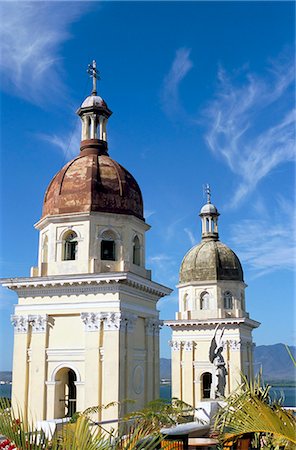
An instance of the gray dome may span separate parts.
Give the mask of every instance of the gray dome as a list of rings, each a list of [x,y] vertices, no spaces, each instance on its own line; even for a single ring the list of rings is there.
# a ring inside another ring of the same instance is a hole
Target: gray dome
[[[179,276],[179,282],[182,283],[211,280],[215,281],[220,280],[224,280],[243,281],[243,271],[239,260],[235,253],[228,247],[219,241],[210,239],[212,240],[204,240],[199,244],[191,249],[185,256],[182,261]]]
[[[201,209],[200,214],[218,214],[217,208],[211,203],[206,203]]]
[[[81,106],[81,108],[96,106],[99,107],[107,107],[107,105],[103,99],[99,96],[95,95],[90,95],[84,100]]]

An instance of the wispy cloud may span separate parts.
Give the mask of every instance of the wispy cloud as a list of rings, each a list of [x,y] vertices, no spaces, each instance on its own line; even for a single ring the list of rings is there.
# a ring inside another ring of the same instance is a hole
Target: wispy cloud
[[[278,211],[271,216],[268,216],[263,219],[253,220],[244,220],[237,224],[233,225],[231,230],[232,244],[239,249],[239,255],[242,262],[249,267],[256,277],[278,270],[295,270],[296,264],[296,246],[295,231],[294,227],[296,218],[295,213],[295,204],[282,197],[278,197],[275,206]]]
[[[197,241],[193,234],[191,230],[187,228],[184,228],[184,230],[188,237],[191,244],[191,245],[195,245],[197,242]]]
[[[162,93],[162,106],[165,113],[170,117],[174,117],[177,112],[179,117],[182,112],[184,112],[181,106],[179,95],[179,86],[181,82],[186,75],[193,66],[192,60],[191,62],[190,57],[190,49],[186,48],[181,48],[176,51],[174,60],[170,69],[164,80],[163,88]]]
[[[77,120],[76,124],[75,129],[68,133],[68,135],[60,136],[56,134],[49,134],[39,133],[35,135],[37,138],[49,143],[57,150],[62,152],[62,153],[67,160],[78,155],[80,146],[81,138],[81,129],[80,124]]]
[[[232,206],[236,206],[251,192],[255,189],[258,183],[280,164],[295,159],[295,112],[292,91],[295,78],[293,64],[287,60],[280,58],[274,61],[264,77],[259,78],[244,69],[231,79],[221,68],[218,73],[219,87],[216,97],[208,106],[206,113],[209,125],[205,140],[212,152],[223,160],[233,172],[240,177],[240,182],[232,201]],[[244,81],[240,80],[244,74]]]
[[[152,267],[151,268],[158,281],[169,286],[177,284],[178,270],[176,260],[173,256],[163,253],[159,253],[161,254],[153,255],[147,258],[148,266]]]
[[[156,211],[154,210],[145,209],[144,212],[144,217],[147,219],[156,213]]]
[[[23,98],[39,105],[43,105],[52,99],[62,95],[65,90],[62,80],[61,73],[62,69],[60,49],[61,45],[71,37],[69,30],[71,24],[89,8],[84,2],[63,3],[59,2],[16,2],[1,2],[0,6],[1,22],[0,34],[1,48],[0,70],[2,74],[2,85],[4,89]]]

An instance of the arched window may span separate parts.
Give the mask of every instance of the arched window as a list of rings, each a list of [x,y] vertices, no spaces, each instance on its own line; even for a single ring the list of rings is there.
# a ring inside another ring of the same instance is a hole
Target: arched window
[[[76,411],[77,395],[76,388],[76,384],[75,384],[77,380],[75,372],[69,368],[62,368],[57,372],[55,381],[58,381],[57,386],[55,398],[55,418],[66,417],[71,417]]]
[[[226,291],[224,294],[224,308],[227,309],[232,309],[233,307],[233,300],[232,293],[230,291]]]
[[[201,375],[201,380],[202,398],[204,399],[208,399],[210,398],[211,390],[212,378],[212,374],[208,372],[206,372]]]
[[[64,235],[63,242],[63,260],[67,260],[67,261],[71,260],[75,260],[77,256],[77,249],[78,245],[77,238],[77,234],[73,231],[69,231]]]
[[[200,297],[200,309],[203,310],[208,310],[210,307],[209,302],[210,304],[210,297],[208,292],[206,291],[202,292],[202,293]]]
[[[103,233],[101,237],[101,260],[115,261],[116,259],[116,251],[115,240],[115,236],[113,232],[108,230]]]
[[[135,236],[133,240],[133,264],[140,266],[141,261],[140,254],[140,241],[138,237],[139,236]]]

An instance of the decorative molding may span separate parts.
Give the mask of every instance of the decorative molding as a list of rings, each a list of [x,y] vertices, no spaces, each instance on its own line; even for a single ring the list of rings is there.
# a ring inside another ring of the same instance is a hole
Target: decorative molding
[[[48,315],[46,314],[44,315],[29,315],[29,322],[32,328],[32,332],[35,333],[42,333],[46,332],[48,320]]]
[[[98,313],[90,312],[81,312],[80,316],[85,325],[85,331],[100,331],[100,325],[103,321],[105,331],[124,330],[126,329],[129,333],[133,331],[138,317],[134,314],[125,313],[117,312],[102,312]]]
[[[102,318],[102,314],[101,313],[83,312],[80,315],[80,316],[82,320],[85,325],[85,331],[99,331]]]
[[[76,376],[76,380],[77,382],[81,382],[81,375],[78,368],[74,365],[73,366],[73,362],[69,362],[65,361],[66,362],[61,363],[54,368],[51,373],[50,380],[47,380],[51,382],[55,382],[57,373],[62,369],[66,368],[67,369],[71,369],[75,372]]]
[[[212,369],[212,364],[208,361],[194,361],[193,364],[194,368],[202,370],[207,369],[208,372],[212,373],[213,367]]]
[[[240,317],[238,318],[234,318],[212,319],[193,319],[167,320],[164,321],[164,325],[172,328],[173,330],[178,331],[187,330],[191,328],[196,328],[196,325],[201,329],[201,327],[208,329],[209,326],[213,327],[219,324],[225,326],[243,325],[252,328],[256,328],[261,324],[254,320],[247,317]]]
[[[146,335],[151,336],[155,335],[159,335],[160,328],[163,326],[163,321],[162,321],[157,318],[148,317],[150,318],[146,318],[145,321]]]
[[[180,350],[182,346],[182,342],[181,341],[171,340],[170,339],[169,344],[173,351],[178,351]]]
[[[240,351],[241,349],[252,348],[253,344],[251,341],[245,341],[237,339],[230,339],[222,342],[223,348],[226,349],[228,345],[229,347],[232,351]]]
[[[122,324],[125,324],[127,332],[133,332],[135,328],[138,317],[137,315],[129,313],[122,313],[121,318]]]
[[[27,333],[29,325],[28,316],[18,315],[12,315],[11,317],[11,321],[14,327],[14,332],[17,333]]]
[[[3,286],[7,287],[14,290],[19,290],[20,294],[27,297],[29,296],[44,295],[62,295],[62,289],[66,295],[67,291],[71,294],[83,294],[86,288],[85,285],[91,285],[96,288],[98,284],[112,283],[116,286],[120,282],[125,284],[125,285],[150,294],[159,298],[164,296],[170,294],[172,290],[159,284],[129,272],[114,273],[110,272],[107,277],[106,274],[99,275],[97,274],[93,275],[73,276],[68,275],[63,277],[59,276],[52,276],[50,280],[46,277],[36,277],[26,278],[4,279],[2,280]],[[68,288],[60,289],[57,287],[66,286],[75,284],[76,288]],[[106,291],[106,285],[101,289]],[[46,290],[42,288],[46,286]]]
[[[145,361],[147,353],[147,351],[142,349],[134,349],[133,355],[134,361]]]
[[[109,312],[107,313],[102,313],[102,317],[104,322],[104,330],[107,331],[115,331],[120,329],[121,317],[121,313],[119,312]]]
[[[195,342],[193,341],[185,341],[182,343],[184,347],[183,347],[185,351],[191,351],[193,350],[195,346]]]

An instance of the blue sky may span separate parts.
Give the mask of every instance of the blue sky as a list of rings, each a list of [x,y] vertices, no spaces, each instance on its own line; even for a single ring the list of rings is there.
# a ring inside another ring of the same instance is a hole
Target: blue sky
[[[108,124],[109,154],[132,173],[142,189],[147,221],[153,228],[147,233],[147,267],[152,269],[154,280],[175,288],[181,260],[190,247],[200,240],[199,210],[204,202],[202,184],[211,183],[213,201],[221,213],[219,224],[220,239],[234,250],[241,259],[245,272],[247,308],[251,317],[263,323],[253,334],[257,345],[283,342],[290,345],[295,341],[293,300],[295,296],[295,197],[295,148],[295,111],[294,34],[295,4],[288,2],[2,2],[0,38],[2,45],[0,64],[1,84],[1,164],[2,170],[1,201],[1,277],[28,276],[30,267],[36,265],[38,233],[33,227],[40,217],[44,192],[53,175],[70,159],[79,152],[80,123],[74,112],[91,89],[91,82],[86,73],[87,66],[95,57],[101,74],[99,91],[113,112]],[[9,317],[17,300],[15,294],[2,288],[0,300],[0,371],[11,368],[13,332]],[[177,308],[177,290],[159,302],[162,319],[173,319]],[[161,356],[169,357],[169,329],[161,332]]]

